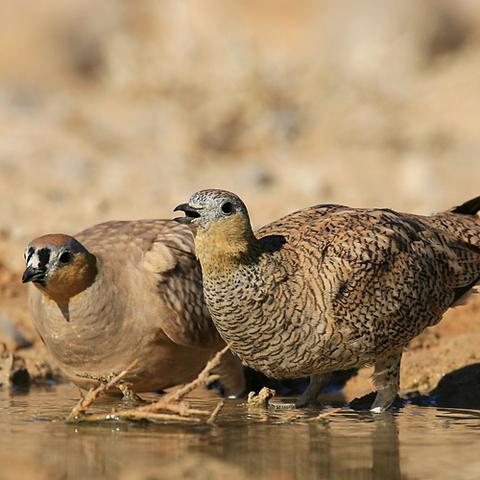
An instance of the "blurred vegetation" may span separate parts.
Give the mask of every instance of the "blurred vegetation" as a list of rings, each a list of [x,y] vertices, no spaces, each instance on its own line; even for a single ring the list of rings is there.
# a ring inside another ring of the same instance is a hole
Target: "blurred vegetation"
[[[5,260],[20,269],[23,245],[34,236],[50,231],[72,233],[99,221],[115,218],[169,217],[171,208],[199,188],[220,187],[233,190],[244,197],[258,226],[294,209],[315,203],[334,202],[426,212],[442,209],[479,194],[480,112],[480,3],[473,0],[203,0],[102,0],[46,0],[39,2],[20,0],[0,5],[0,156],[2,204],[1,242],[10,244],[19,254]]]

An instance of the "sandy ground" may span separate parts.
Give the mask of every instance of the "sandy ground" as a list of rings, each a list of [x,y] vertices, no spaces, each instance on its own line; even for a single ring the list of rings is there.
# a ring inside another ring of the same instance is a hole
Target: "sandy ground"
[[[25,245],[34,237],[47,232],[73,233],[104,220],[172,216],[172,208],[200,188],[223,187],[239,193],[249,206],[254,224],[259,226],[297,208],[318,203],[336,202],[359,206],[380,206],[425,213],[450,207],[480,193],[480,92],[480,5],[472,0],[408,0],[398,1],[366,0],[360,8],[355,0],[272,0],[236,2],[232,0],[105,2],[59,0],[6,2],[0,7],[0,341],[5,343],[4,364],[14,350],[17,370],[24,364],[34,379],[43,379],[54,373],[28,318],[24,288],[20,283]],[[473,299],[470,305],[453,310],[438,327],[428,330],[405,354],[402,369],[402,391],[430,392],[445,375],[479,362],[480,326],[480,301]],[[349,399],[369,391],[368,368],[348,383],[344,395]],[[460,378],[477,374],[475,370],[460,370]]]

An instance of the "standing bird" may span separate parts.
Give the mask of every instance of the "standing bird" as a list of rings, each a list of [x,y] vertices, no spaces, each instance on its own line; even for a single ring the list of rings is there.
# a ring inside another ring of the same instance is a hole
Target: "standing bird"
[[[94,226],[73,237],[62,234],[44,235],[32,241],[25,250],[26,269],[21,281],[34,283],[29,292],[29,305],[37,331],[67,377],[83,389],[97,384],[99,379],[113,372],[119,372],[138,358],[138,363],[124,379],[135,392],[159,390],[192,380],[200,371],[211,356],[225,345],[212,323],[203,297],[200,267],[195,259],[193,239],[189,229],[171,220],[141,220],[109,222]],[[228,394],[239,394],[243,391],[244,382],[241,363],[229,353],[224,358],[220,373],[222,383]]]
[[[311,375],[310,385],[296,404],[301,407],[315,400],[325,375],[332,371],[375,364],[373,380],[378,393],[370,410],[381,413],[393,403],[399,388],[399,369],[403,348],[425,328],[436,324],[444,313],[480,281],[480,219],[475,215],[480,208],[480,196],[449,211],[430,216],[399,213],[388,209],[363,209],[337,205],[317,205],[288,215],[253,233],[245,204],[234,194],[220,190],[205,190],[193,194],[188,203],[175,207],[187,215],[176,220],[190,225],[194,233],[196,254],[201,263],[206,301],[214,322],[225,341],[232,342],[232,350],[249,366],[275,378],[287,378]]]

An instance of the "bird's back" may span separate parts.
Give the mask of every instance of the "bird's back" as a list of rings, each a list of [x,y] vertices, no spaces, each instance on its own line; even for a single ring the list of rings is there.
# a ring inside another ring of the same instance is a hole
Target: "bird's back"
[[[275,378],[311,375],[311,384],[299,400],[300,406],[313,401],[324,381],[321,374],[371,363],[375,365],[373,380],[377,393],[371,411],[382,412],[392,404],[399,389],[399,370],[403,348],[418,333],[437,322],[448,308],[464,297],[480,280],[479,220],[476,215],[480,207],[480,196],[444,213],[428,217],[401,213],[386,209],[358,209],[335,205],[321,205],[305,209],[286,216],[253,233],[246,206],[238,196],[225,190],[200,190],[175,209],[185,212],[185,217],[178,220],[193,227],[197,254],[202,266],[206,301],[219,332],[248,366]]]
[[[33,316],[41,336],[64,370],[77,383],[82,384],[81,376],[92,377],[125,368],[134,358],[139,357],[140,365],[130,380],[139,391],[163,388],[189,380],[203,367],[205,361],[223,344],[211,320],[203,299],[201,271],[194,255],[194,246],[191,234],[187,228],[169,220],[141,220],[137,221],[114,221],[96,225],[74,236],[97,258],[98,272],[94,284],[69,301],[69,322],[64,318],[54,302],[45,300],[37,288],[31,288],[31,303]]]
[[[444,312],[480,279],[479,223],[477,217],[450,212],[428,217],[399,213],[386,209],[357,209],[335,205],[321,205],[295,212],[258,230],[256,234],[264,253],[259,258],[257,269],[260,273],[254,289],[258,310],[251,317],[264,317],[264,326],[259,322],[253,330],[263,328],[267,356],[247,346],[242,358],[258,358],[263,370],[274,376],[292,376],[318,370],[329,370],[362,364],[393,349],[401,348],[426,327],[437,323]],[[274,338],[269,338],[268,330],[280,333]],[[281,349],[272,346],[281,338]],[[282,363],[296,368],[283,368]],[[246,306],[252,312],[252,303]],[[239,332],[231,323],[230,328]]]
[[[218,342],[218,336],[213,326],[206,306],[203,299],[201,270],[194,253],[194,243],[190,230],[174,221],[153,219],[147,220],[108,222],[97,225],[78,234],[77,238],[93,253],[106,261],[111,265],[115,265],[117,270],[122,269],[131,276],[133,270],[141,274],[141,281],[146,283],[144,292],[139,284],[135,289],[135,296],[141,301],[146,300],[142,297],[154,292],[165,306],[174,313],[167,322],[163,322],[162,329],[177,342],[189,346],[195,345],[204,347]]]

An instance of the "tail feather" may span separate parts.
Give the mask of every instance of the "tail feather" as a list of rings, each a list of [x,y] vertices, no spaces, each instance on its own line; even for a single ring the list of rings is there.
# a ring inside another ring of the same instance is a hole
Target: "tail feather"
[[[474,215],[478,212],[480,211],[480,196],[478,196],[458,206],[454,207],[451,211],[453,213],[468,215]]]

